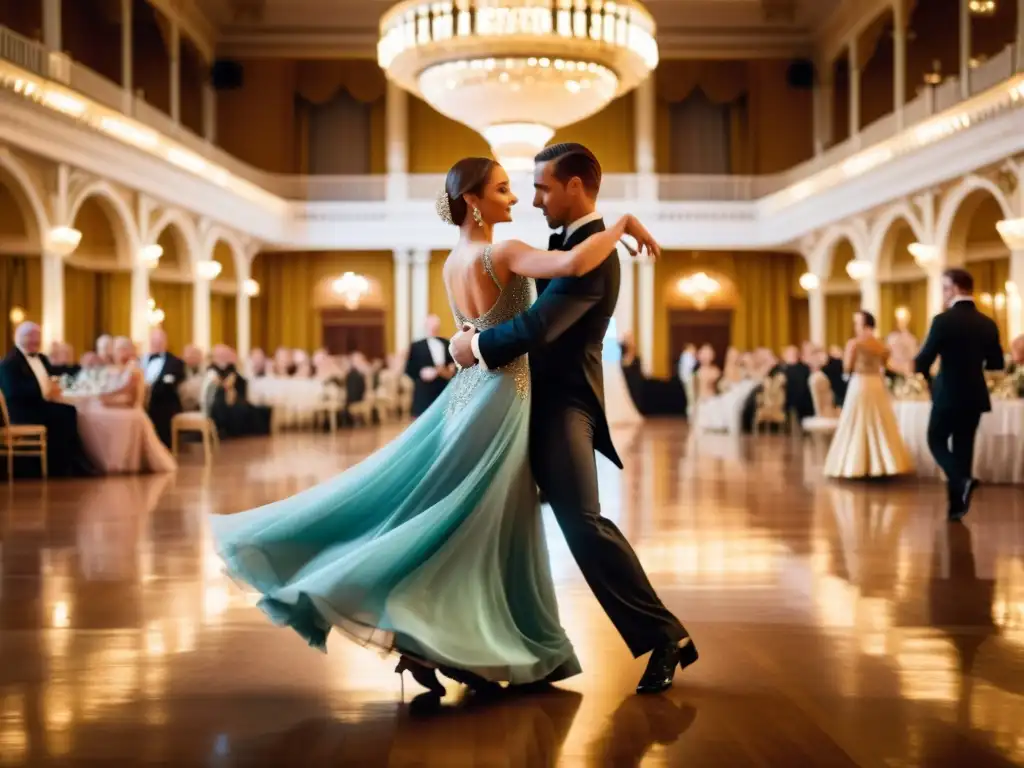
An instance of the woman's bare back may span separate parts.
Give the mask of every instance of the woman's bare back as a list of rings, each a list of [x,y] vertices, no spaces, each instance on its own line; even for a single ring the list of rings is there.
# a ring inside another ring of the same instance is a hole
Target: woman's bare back
[[[507,282],[498,275],[496,267],[492,264],[488,268],[490,245],[461,245],[452,251],[446,259],[443,270],[444,279],[450,303],[455,314],[471,321],[482,317],[493,309],[501,296],[502,288]]]

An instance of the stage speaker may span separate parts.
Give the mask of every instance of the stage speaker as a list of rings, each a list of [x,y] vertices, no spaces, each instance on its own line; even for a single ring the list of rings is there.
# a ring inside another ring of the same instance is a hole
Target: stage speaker
[[[791,62],[787,70],[787,83],[791,88],[799,90],[806,90],[814,87],[816,73],[814,65],[812,61],[805,59],[798,59]]]
[[[244,80],[244,70],[242,64],[234,60],[218,59],[213,64],[210,71],[210,79],[213,86],[216,90],[236,90],[242,87]]]

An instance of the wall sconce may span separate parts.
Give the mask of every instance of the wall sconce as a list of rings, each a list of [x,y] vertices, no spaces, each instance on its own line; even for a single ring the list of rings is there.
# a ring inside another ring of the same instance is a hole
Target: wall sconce
[[[806,272],[799,277],[799,284],[802,289],[809,293],[818,290],[820,287],[820,278],[816,275],[810,272]]]
[[[16,326],[21,324],[25,320],[26,316],[24,309],[19,306],[13,306],[9,313],[9,319],[12,325]]]
[[[913,257],[915,262],[921,268],[926,270],[939,260],[939,250],[938,246],[932,245],[927,245],[919,242],[909,243],[908,250]]]
[[[218,277],[222,270],[222,265],[217,260],[201,260],[196,265],[197,276],[204,281],[212,281]]]
[[[154,327],[161,325],[165,318],[165,312],[156,306],[156,302],[153,298],[149,298],[147,302],[147,315],[149,326]]]
[[[908,308],[904,306],[900,306],[895,309],[894,315],[898,323],[908,323],[910,319],[911,314]]]
[[[873,266],[870,261],[862,259],[853,259],[846,264],[846,271],[850,278],[857,282],[861,282],[871,276],[873,272]]]
[[[162,246],[158,244],[152,244],[141,247],[139,254],[140,262],[145,265],[148,270],[153,270],[157,268],[164,251]]]
[[[1020,251],[1024,250],[1024,218],[1018,218],[999,221],[996,225],[997,230],[1000,236],[1009,249],[1013,251]]]
[[[244,281],[244,291],[247,296],[251,298],[258,297],[260,294],[260,284],[254,279],[250,278]]]
[[[71,227],[61,226],[50,229],[47,238],[47,250],[58,255],[62,258],[69,256],[76,250],[80,243],[82,238],[82,233],[78,230]]]

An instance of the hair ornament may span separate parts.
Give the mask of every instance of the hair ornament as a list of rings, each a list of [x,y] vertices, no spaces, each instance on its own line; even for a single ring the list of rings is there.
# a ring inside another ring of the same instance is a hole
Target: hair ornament
[[[454,225],[450,207],[450,200],[446,190],[442,188],[439,192],[436,198],[435,207],[436,212],[440,219],[447,224]]]

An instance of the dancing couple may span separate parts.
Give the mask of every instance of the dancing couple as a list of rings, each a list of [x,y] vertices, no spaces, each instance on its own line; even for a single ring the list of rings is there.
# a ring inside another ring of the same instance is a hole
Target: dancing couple
[[[504,168],[489,158],[466,158],[453,165],[436,205],[439,217],[460,230],[443,271],[452,311],[462,331],[451,341],[451,354],[461,368],[435,403],[395,440],[350,470],[294,497],[242,514],[211,518],[216,545],[231,574],[263,593],[260,606],[276,624],[291,626],[313,646],[325,651],[328,631],[339,627],[360,640],[402,654],[396,672],[407,671],[435,697],[445,694],[437,672],[477,690],[556,682],[581,672],[575,652],[560,622],[540,513],[538,487],[550,504],[585,579],[634,656],[651,655],[636,692],[657,693],[670,687],[675,671],[697,661],[697,650],[683,627],[658,598],[634,551],[616,526],[600,514],[595,448],[621,468],[603,410],[602,343],[617,301],[620,271],[615,245],[627,234],[655,257],[660,249],[637,219],[626,215],[608,229],[595,209],[602,173],[595,155],[580,144],[557,144],[536,156],[534,204],[556,231],[543,251],[518,241],[492,242],[494,225],[510,221],[516,199]],[[530,278],[537,279],[538,300],[530,306]]]

